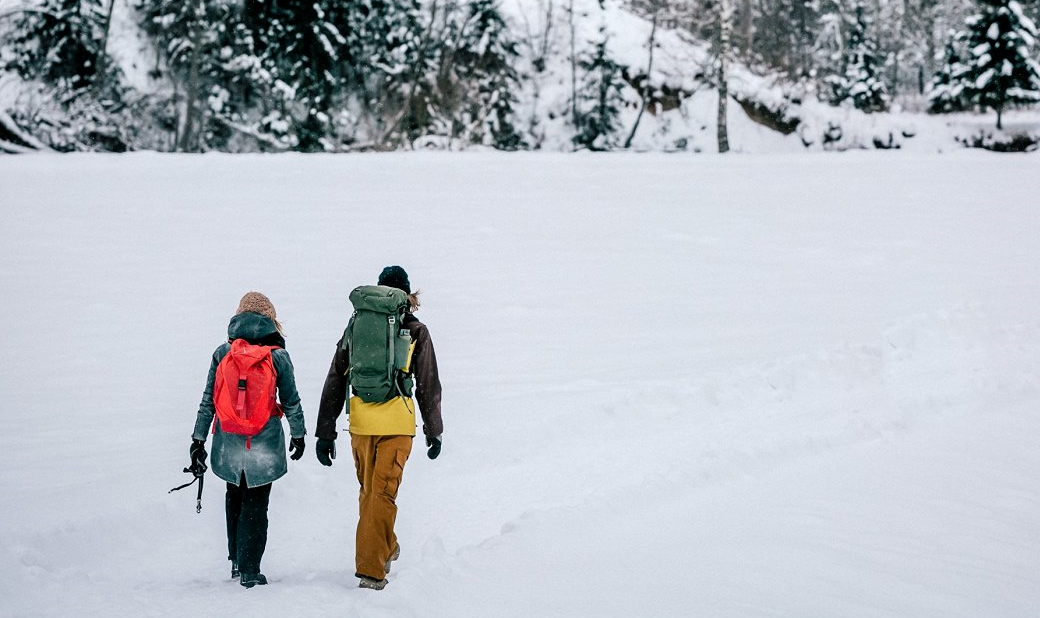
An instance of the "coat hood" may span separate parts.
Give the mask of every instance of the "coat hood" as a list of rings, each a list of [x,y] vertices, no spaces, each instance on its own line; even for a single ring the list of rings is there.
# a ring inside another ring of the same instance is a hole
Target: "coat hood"
[[[273,320],[261,314],[249,312],[243,312],[232,317],[228,327],[228,340],[243,339],[255,344],[278,345],[284,348],[284,342]],[[281,343],[273,343],[279,341]]]

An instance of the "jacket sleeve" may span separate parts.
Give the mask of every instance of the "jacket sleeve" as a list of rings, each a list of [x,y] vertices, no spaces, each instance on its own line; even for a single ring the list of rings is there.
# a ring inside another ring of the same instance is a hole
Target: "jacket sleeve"
[[[206,386],[202,396],[193,433],[193,439],[203,441],[207,439],[215,414],[215,410],[213,402],[213,394],[216,370],[219,363],[227,352],[226,344],[217,348],[212,355]]]
[[[276,349],[271,352],[277,375],[277,382],[278,398],[290,428],[292,438],[298,438],[306,435],[304,415],[299,394],[295,383],[294,368],[288,353],[283,349]]]
[[[339,416],[342,412],[347,398],[348,382],[347,371],[349,367],[349,352],[345,350],[341,339],[337,344],[336,351],[332,360],[324,385],[320,402],[316,433],[317,438],[335,440],[337,436],[336,423]]]
[[[413,332],[416,342],[412,360],[416,382],[415,396],[418,403],[423,421],[423,430],[425,435],[429,437],[436,437],[441,435],[443,431],[443,426],[441,414],[441,386],[434,348],[428,330],[425,325],[418,323]]]

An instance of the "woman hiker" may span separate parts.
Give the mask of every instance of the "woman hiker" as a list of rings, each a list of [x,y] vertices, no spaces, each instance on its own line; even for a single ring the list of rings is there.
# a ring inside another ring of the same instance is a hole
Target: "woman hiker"
[[[292,365],[274,307],[267,297],[257,292],[249,292],[242,297],[237,311],[228,325],[228,342],[220,345],[213,354],[206,386],[199,408],[190,451],[193,468],[205,469],[205,441],[212,430],[213,437],[211,465],[215,474],[227,483],[226,510],[228,549],[232,578],[240,577],[240,584],[247,588],[268,583],[260,567],[267,540],[269,499],[273,482],[287,473],[286,451],[281,416],[286,415],[292,437],[289,449],[293,461],[302,458],[305,446],[305,423]]]
[[[428,458],[435,459],[441,451],[441,388],[434,349],[427,327],[413,315],[419,307],[418,292],[412,294],[407,274],[401,266],[387,266],[380,275],[377,286],[362,286],[350,294],[355,313],[337,347],[322,393],[317,424],[315,452],[320,463],[329,467],[336,455],[336,422],[349,395],[348,422],[351,448],[360,487],[355,564],[359,587],[380,590],[386,586],[391,563],[401,554],[394,528],[397,512],[396,498],[415,433],[415,404],[411,398],[414,379],[414,395],[422,415]],[[388,347],[393,370],[386,377]],[[393,306],[386,314],[378,311],[388,304]],[[359,354],[351,360],[351,343]],[[411,352],[395,356],[395,350]],[[361,332],[372,327],[373,332]]]

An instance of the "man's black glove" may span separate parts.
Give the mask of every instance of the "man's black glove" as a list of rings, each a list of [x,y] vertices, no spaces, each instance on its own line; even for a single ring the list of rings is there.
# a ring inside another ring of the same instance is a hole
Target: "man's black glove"
[[[317,459],[323,466],[332,466],[332,460],[335,459],[336,455],[335,441],[333,440],[318,438],[315,449]]]
[[[442,442],[442,436],[436,436],[434,437],[426,436],[426,443],[429,448],[427,454],[429,459],[433,460],[437,458],[441,452]]]
[[[297,438],[291,438],[289,447],[290,459],[295,461],[300,459],[302,457],[305,450],[305,438],[301,436]]]
[[[186,471],[191,472],[195,477],[202,477],[208,468],[205,462],[208,455],[205,449],[205,441],[194,439],[189,451],[191,459],[191,466]]]

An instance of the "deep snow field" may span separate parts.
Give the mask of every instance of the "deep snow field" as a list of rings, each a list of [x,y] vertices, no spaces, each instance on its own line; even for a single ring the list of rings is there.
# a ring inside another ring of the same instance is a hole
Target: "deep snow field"
[[[0,617],[546,617],[1035,618],[1040,612],[1040,163],[1039,155],[856,153],[789,156],[548,155],[467,152],[340,156],[50,156],[0,157],[0,421]],[[347,447],[331,469],[315,461],[311,434],[304,457],[274,486],[265,570],[272,585],[245,590],[227,577],[222,482],[209,474],[201,515],[195,512],[194,488],[168,495],[180,482],[208,363],[242,294],[252,288],[270,295],[284,324],[311,433],[325,372],[348,315],[347,293],[391,262],[404,265],[425,300],[419,315],[429,325],[442,369],[445,435],[443,457],[431,463],[417,443],[400,491],[398,529],[403,551],[384,592],[358,590],[352,573],[357,484]]]

